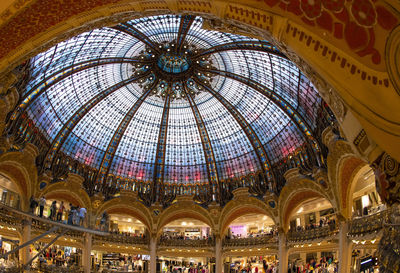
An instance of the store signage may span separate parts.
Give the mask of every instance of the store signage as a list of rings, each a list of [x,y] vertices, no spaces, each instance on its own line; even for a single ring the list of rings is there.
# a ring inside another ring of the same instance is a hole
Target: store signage
[[[184,230],[186,231],[184,232],[200,232],[200,229],[198,228],[189,228]]]

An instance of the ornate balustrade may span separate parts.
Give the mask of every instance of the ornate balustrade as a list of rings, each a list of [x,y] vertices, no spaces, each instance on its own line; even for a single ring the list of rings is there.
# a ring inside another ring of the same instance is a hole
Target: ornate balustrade
[[[33,219],[32,222],[31,228],[36,231],[43,232],[45,232],[49,230],[53,227],[53,225],[49,223],[40,221]],[[84,232],[72,230],[68,230],[65,235],[66,236],[72,237],[75,238],[82,238]]]
[[[21,226],[22,226],[22,219],[19,217],[17,217],[12,213],[4,209],[0,209],[0,224],[1,228],[4,226],[8,228],[17,228]]]
[[[388,214],[386,210],[385,210],[374,214],[353,219],[350,223],[350,226],[348,234],[351,237],[356,237],[361,236],[372,233],[375,233],[379,231],[383,228],[385,222],[386,222]]]
[[[45,265],[40,268],[41,269],[33,270],[32,270],[28,272],[49,273],[82,273],[84,272],[83,267],[74,265],[70,265],[66,267],[64,266],[46,265]]]
[[[112,234],[105,236],[95,235],[93,239],[93,242],[106,242],[111,243],[109,242],[120,244],[126,244],[141,245],[145,245],[149,244],[149,242],[148,238],[146,238],[135,236],[120,234]]]
[[[312,229],[306,230],[294,231],[290,231],[288,234],[288,241],[292,242],[296,242],[311,241],[321,239],[327,239],[334,236],[338,233],[338,225],[334,224],[329,224],[329,225],[321,227],[316,227]]]
[[[223,246],[226,247],[248,246],[257,246],[271,244],[277,244],[278,240],[278,237],[274,235],[268,235],[270,234],[266,235],[265,235],[257,237],[241,238],[231,239],[224,239],[223,242]]]
[[[159,246],[178,247],[212,247],[215,245],[215,241],[212,239],[190,239],[186,240],[180,239],[168,239],[163,238],[159,239],[158,244]]]

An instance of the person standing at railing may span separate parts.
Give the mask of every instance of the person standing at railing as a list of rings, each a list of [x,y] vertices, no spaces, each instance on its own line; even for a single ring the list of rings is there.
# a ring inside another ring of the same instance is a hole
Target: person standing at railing
[[[56,216],[57,206],[57,205],[56,201],[53,201],[50,207],[50,216],[49,218],[54,221]]]
[[[83,226],[87,211],[86,208],[83,207],[79,209],[79,225],[82,226]]]
[[[62,220],[62,216],[65,208],[64,206],[64,202],[62,200],[61,203],[58,209],[57,216],[57,221],[61,221]]]
[[[72,224],[74,225],[78,225],[79,223],[79,206],[71,208],[72,214]]]
[[[32,196],[31,195],[30,202],[30,213],[33,213],[31,214],[35,213],[35,211],[38,205],[38,203],[34,197]]]
[[[42,217],[43,217],[43,214],[44,208],[46,204],[46,200],[44,196],[42,196],[39,200],[39,216]]]
[[[73,216],[75,208],[70,202],[69,206],[70,208],[68,212],[68,217],[67,224],[72,225],[73,223]]]

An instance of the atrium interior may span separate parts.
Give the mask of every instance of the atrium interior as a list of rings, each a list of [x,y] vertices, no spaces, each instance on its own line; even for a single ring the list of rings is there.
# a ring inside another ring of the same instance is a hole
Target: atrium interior
[[[0,7],[0,102],[0,272],[54,272],[227,273],[373,272],[400,273],[400,102],[400,4],[391,0],[254,0],[242,1],[178,0],[142,1],[106,0],[80,1],[6,0]]]

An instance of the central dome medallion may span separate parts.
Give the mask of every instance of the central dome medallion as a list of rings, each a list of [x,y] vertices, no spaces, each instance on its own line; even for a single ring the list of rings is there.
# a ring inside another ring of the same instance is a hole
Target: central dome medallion
[[[157,63],[158,67],[165,72],[169,73],[178,74],[184,72],[188,70],[190,65],[188,59],[180,54],[169,53],[165,53],[160,56]]]
[[[150,92],[150,94],[164,99],[169,97],[169,100],[180,99],[187,99],[188,95],[193,97],[203,91],[202,84],[209,85],[212,80],[210,73],[204,73],[204,70],[212,68],[212,64],[208,57],[203,57],[198,54],[201,50],[192,45],[184,44],[173,41],[172,43],[164,42],[156,46],[148,47],[140,53],[138,62],[133,70],[134,74],[140,77],[141,74],[147,74],[148,78],[144,77],[139,80],[139,84],[142,85],[144,93]]]

